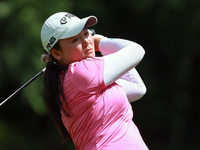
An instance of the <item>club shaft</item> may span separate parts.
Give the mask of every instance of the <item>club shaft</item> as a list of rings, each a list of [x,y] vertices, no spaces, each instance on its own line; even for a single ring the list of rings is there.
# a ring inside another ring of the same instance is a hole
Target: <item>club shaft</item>
[[[38,77],[45,72],[46,68],[45,68],[38,73],[32,78],[18,89],[12,94],[10,96],[0,103],[0,107],[13,97],[17,94],[24,88]]]

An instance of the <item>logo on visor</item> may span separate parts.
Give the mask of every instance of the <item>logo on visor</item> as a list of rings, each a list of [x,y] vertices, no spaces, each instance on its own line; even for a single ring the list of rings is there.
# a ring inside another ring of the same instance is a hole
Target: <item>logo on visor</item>
[[[73,17],[74,17],[76,16],[70,13],[66,14],[62,19],[61,17],[60,23],[62,24],[66,24],[67,22],[68,17],[70,20],[72,16]]]
[[[49,51],[52,47],[52,46],[56,40],[57,39],[53,36],[52,36],[49,41],[49,42],[46,47]]]

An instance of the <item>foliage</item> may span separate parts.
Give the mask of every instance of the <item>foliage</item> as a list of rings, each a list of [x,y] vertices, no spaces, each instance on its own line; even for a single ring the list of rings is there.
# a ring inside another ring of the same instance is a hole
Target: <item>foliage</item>
[[[1,47],[0,54],[0,90],[1,102],[46,66],[40,62],[40,55],[43,54],[43,50],[40,39],[40,32],[43,22],[52,14],[59,11],[66,11],[74,13],[81,18],[90,15],[96,15],[99,21],[98,25],[94,27],[97,33],[103,34],[108,37],[118,37],[132,40],[142,45],[146,51],[144,59],[137,68],[139,71],[147,87],[147,94],[139,101],[132,104],[134,112],[134,120],[138,127],[145,141],[150,149],[174,150],[181,149],[199,149],[198,141],[200,132],[198,119],[200,115],[198,108],[199,104],[199,68],[200,62],[199,55],[200,43],[200,0],[165,0],[161,1],[157,0],[135,0],[115,1],[111,0],[106,2],[98,0],[94,1],[90,0],[61,0],[57,1],[49,0],[2,0],[0,3],[0,43]],[[40,77],[24,89],[10,101],[3,106],[0,111],[0,150],[25,149],[64,149],[68,148],[73,149],[73,144],[69,142],[64,145],[60,145],[60,138],[53,125],[47,115],[43,102],[43,77]]]

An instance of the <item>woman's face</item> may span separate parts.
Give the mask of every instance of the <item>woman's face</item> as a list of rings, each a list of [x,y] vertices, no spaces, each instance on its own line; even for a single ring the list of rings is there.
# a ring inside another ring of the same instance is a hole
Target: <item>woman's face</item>
[[[94,42],[93,36],[88,32],[88,29],[83,29],[79,34],[75,36],[70,38],[64,39],[59,40],[59,42],[61,49],[59,50],[57,50],[59,54],[59,58],[57,59],[60,64],[64,65],[68,65],[73,62],[80,61],[86,58],[90,58],[95,57],[95,53]]]

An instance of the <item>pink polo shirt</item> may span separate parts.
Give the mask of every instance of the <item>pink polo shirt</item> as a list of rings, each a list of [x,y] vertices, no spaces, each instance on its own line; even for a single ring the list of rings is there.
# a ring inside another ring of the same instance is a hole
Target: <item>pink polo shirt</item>
[[[72,63],[69,67],[64,79],[64,92],[67,104],[72,113],[73,117],[68,117],[62,112],[62,117],[63,123],[66,128],[71,136],[77,150],[148,150],[137,128],[132,120],[133,116],[132,108],[128,100],[124,91],[120,86],[115,83],[108,86],[105,85],[104,80],[104,58],[102,57],[100,58],[90,58],[83,60],[79,62]]]

